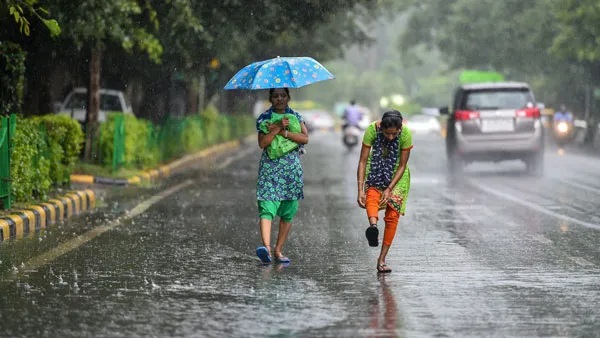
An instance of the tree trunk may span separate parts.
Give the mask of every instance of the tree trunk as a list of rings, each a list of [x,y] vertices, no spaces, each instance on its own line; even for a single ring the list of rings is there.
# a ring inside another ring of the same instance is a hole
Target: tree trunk
[[[88,101],[86,119],[85,124],[86,140],[85,144],[84,161],[90,163],[97,160],[97,150],[94,146],[94,142],[97,138],[98,128],[99,102],[99,97],[101,66],[102,49],[96,47],[91,49],[91,57],[89,66],[90,72],[90,80],[88,88]]]
[[[188,116],[197,114],[199,112],[198,103],[198,85],[195,81],[189,80],[185,82],[186,86],[186,109],[185,107],[186,114],[184,115]]]

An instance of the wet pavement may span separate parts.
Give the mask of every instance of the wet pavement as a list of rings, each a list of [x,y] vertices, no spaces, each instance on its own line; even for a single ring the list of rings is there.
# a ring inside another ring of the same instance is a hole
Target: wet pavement
[[[314,132],[303,159],[305,171],[305,197],[284,251],[293,263],[261,265],[253,253],[259,242],[255,196],[256,172],[260,152],[254,143],[244,145],[235,153],[216,156],[152,188],[104,188],[98,191],[98,210],[54,226],[41,233],[0,247],[2,278],[0,282],[0,336],[5,337],[505,337],[588,337],[600,333],[598,302],[600,298],[600,207],[600,160],[569,152],[560,157],[551,146],[546,153],[546,175],[540,179],[526,176],[521,162],[469,165],[462,180],[451,180],[446,174],[443,140],[439,138],[416,138],[410,161],[412,186],[407,209],[387,259],[394,272],[387,275],[376,275],[377,248],[369,248],[363,234],[367,224],[364,211],[356,206],[356,169],[359,149],[347,153],[336,133]]]

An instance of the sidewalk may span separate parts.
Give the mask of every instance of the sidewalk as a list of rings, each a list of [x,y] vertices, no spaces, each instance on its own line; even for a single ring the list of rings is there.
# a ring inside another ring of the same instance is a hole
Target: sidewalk
[[[87,185],[86,189],[71,191],[62,196],[27,206],[26,208],[10,210],[10,215],[0,216],[0,242],[20,239],[28,235],[39,232],[47,227],[64,221],[69,218],[91,210],[96,207],[96,193],[98,185],[115,185],[122,186],[135,185],[143,183],[151,183],[186,169],[189,165],[196,161],[221,152],[236,149],[247,140],[243,139],[222,143],[183,157],[168,164],[127,179],[116,179],[83,175],[71,175],[71,183],[78,185]]]

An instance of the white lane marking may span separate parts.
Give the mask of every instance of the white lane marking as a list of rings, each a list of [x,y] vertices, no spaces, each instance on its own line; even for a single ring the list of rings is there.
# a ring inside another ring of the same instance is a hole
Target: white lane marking
[[[581,266],[586,267],[595,266],[595,264],[581,257],[569,256],[568,258],[575,262],[577,264]]]
[[[575,187],[584,190],[595,193],[600,194],[600,189],[594,188],[583,184],[568,180],[564,179],[559,179],[560,181],[564,183]]]
[[[246,148],[246,149],[239,152],[234,155],[227,158],[223,162],[216,166],[215,165],[215,169],[219,170],[223,169],[228,166],[231,162],[244,156],[251,152],[256,151],[256,149],[251,147]]]
[[[492,194],[496,196],[522,205],[530,208],[541,213],[561,219],[576,224],[593,229],[600,230],[600,224],[596,224],[587,222],[562,214],[553,211],[536,204],[513,196],[491,188],[487,187],[475,182],[471,181],[470,183],[475,187],[485,192]]]
[[[92,229],[87,232],[72,239],[54,248],[31,259],[22,265],[17,273],[4,277],[3,281],[13,280],[29,271],[35,270],[40,267],[73,250],[85,243],[90,241],[104,232],[111,230],[120,225],[125,221],[141,214],[154,204],[174,193],[192,184],[191,179],[163,191],[140,203],[131,210],[123,217],[117,219],[107,224],[101,225]]]

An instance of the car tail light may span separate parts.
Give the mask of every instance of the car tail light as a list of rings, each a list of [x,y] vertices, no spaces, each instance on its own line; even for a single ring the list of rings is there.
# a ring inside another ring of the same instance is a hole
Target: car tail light
[[[515,117],[537,118],[541,117],[540,116],[540,112],[539,108],[524,108],[526,109],[521,109],[516,111],[515,115],[517,116]]]
[[[456,120],[466,120],[477,119],[480,117],[480,113],[476,111],[466,110],[458,110],[455,112],[455,116]]]

